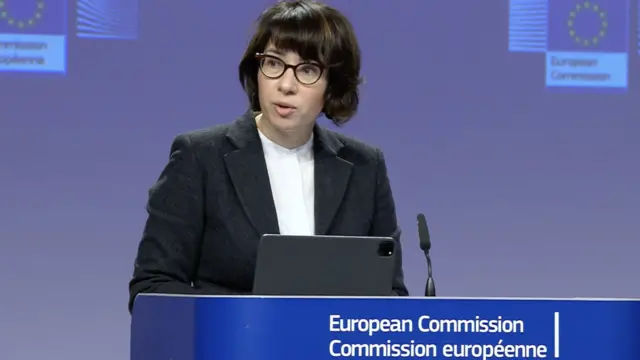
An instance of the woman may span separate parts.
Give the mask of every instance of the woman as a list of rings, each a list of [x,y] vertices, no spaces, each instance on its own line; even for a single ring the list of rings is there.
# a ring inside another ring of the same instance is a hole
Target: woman
[[[133,278],[130,283],[130,312],[136,295],[144,292],[218,295],[251,293],[259,238],[264,234],[391,236],[396,239],[398,259],[393,287],[395,295],[408,295],[403,279],[398,225],[384,158],[380,150],[341,134],[330,131],[315,123],[322,113],[336,125],[343,125],[357,112],[360,80],[360,50],[351,25],[341,13],[325,5],[308,1],[278,2],[264,12],[258,20],[257,29],[239,65],[240,81],[248,96],[251,110],[230,123],[179,135],[173,141],[169,161],[149,195],[147,220],[136,258]]]

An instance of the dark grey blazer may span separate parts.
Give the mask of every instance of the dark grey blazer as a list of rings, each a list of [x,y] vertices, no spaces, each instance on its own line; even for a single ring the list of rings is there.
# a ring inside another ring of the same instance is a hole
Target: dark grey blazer
[[[252,113],[248,112],[231,123],[179,135],[173,141],[168,162],[155,185],[150,189],[147,207],[148,215],[135,262],[133,277],[129,285],[130,294],[129,311],[138,293],[217,294],[251,294],[258,242],[263,233],[279,234],[277,217],[261,143]],[[314,132],[316,233],[329,235],[392,236],[398,241],[398,258],[401,259],[400,236],[393,199],[384,158],[380,150],[338,133],[316,126]],[[403,278],[402,261],[398,260],[393,288],[396,295],[408,295]]]

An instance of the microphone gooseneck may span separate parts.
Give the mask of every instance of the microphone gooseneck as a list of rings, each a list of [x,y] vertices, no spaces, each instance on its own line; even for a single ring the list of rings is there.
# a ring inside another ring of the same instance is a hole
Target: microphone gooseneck
[[[432,271],[432,265],[430,257],[430,251],[431,245],[430,236],[428,228],[424,214],[418,214],[417,219],[419,242],[420,240],[420,247],[424,252],[427,264],[427,279],[425,289],[425,296],[430,297],[436,296],[435,282],[434,281]]]

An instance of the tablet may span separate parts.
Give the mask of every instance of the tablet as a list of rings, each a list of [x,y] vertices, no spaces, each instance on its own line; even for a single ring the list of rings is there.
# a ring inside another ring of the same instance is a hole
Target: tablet
[[[253,295],[291,296],[391,296],[396,258],[396,241],[390,237],[326,236],[309,236],[275,235],[268,234],[261,237],[258,251],[253,288]]]

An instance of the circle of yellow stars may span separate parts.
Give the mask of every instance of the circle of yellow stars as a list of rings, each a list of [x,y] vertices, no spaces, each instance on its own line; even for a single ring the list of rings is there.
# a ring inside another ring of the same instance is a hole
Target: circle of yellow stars
[[[45,6],[45,0],[40,0],[36,1],[36,8],[33,13],[29,18],[23,19],[17,19],[12,16],[6,8],[6,4],[8,0],[0,0],[0,21],[6,22],[9,26],[14,26],[20,29],[28,27],[33,26],[42,18],[42,14],[44,10]],[[24,0],[17,0],[20,1],[26,1]]]
[[[576,5],[575,9],[570,12],[568,23],[569,30],[569,34],[575,41],[575,42],[585,46],[597,45],[603,37],[604,38],[607,34],[608,24],[607,15],[598,4],[588,1]],[[600,28],[598,34],[590,37],[581,37],[574,28],[575,20],[579,13],[592,12],[598,15],[600,22]]]

